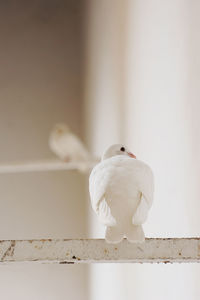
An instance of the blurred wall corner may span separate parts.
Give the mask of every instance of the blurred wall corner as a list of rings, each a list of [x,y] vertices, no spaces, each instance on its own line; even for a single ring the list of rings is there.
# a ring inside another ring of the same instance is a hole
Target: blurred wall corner
[[[125,115],[124,96],[124,63],[126,32],[126,15],[127,1],[106,0],[100,1],[94,0],[89,0],[86,3],[85,41],[86,39],[85,50],[85,79],[84,102],[85,108],[84,112],[85,124],[85,131],[87,143],[94,154],[100,157],[107,147],[112,144],[124,141],[124,119]],[[90,265],[90,299],[97,300],[106,299],[123,299],[123,286],[119,284],[121,276],[120,271],[120,265],[109,264]],[[100,238],[104,237],[105,227],[99,223],[97,218],[89,207],[89,235],[93,238]]]

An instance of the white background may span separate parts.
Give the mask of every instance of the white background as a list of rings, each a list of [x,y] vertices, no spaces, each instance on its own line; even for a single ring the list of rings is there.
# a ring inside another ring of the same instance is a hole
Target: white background
[[[0,161],[6,162],[47,158],[53,157],[48,148],[48,135],[54,123],[62,121],[68,123],[74,132],[82,137],[92,153],[99,155],[112,143],[123,142],[141,159],[147,162],[153,169],[155,176],[155,200],[147,222],[144,227],[146,235],[153,237],[179,237],[200,235],[199,206],[200,144],[199,118],[200,108],[200,56],[199,18],[200,5],[197,0],[142,1],[136,0],[41,1],[28,2],[23,0],[0,5]],[[200,296],[199,278],[200,269],[198,264],[166,265],[141,265],[103,264],[90,266],[40,265],[13,266],[9,265],[0,266],[0,287],[2,298],[6,300],[17,299],[55,299],[102,300],[191,299],[198,300]],[[57,172],[0,176],[0,239],[65,238],[104,237],[104,227],[98,222],[89,205],[87,176],[79,174],[75,171],[55,171]]]

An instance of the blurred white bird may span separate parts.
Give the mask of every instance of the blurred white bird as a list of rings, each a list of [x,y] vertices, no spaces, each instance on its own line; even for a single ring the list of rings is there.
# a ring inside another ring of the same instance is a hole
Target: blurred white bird
[[[88,152],[79,138],[79,137],[72,133],[68,126],[65,124],[61,123],[55,125],[50,135],[49,140],[49,145],[51,150],[62,160],[66,162],[85,162],[91,159],[89,152]]]
[[[100,163],[95,166],[91,173],[89,180],[89,187],[92,207],[102,223],[107,226],[105,237],[107,242],[112,243],[119,243],[125,236],[131,242],[143,242],[145,238],[142,226],[142,224],[147,220],[148,212],[152,204],[153,198],[154,183],[152,171],[148,165],[141,161],[136,159],[136,156],[129,151],[126,147],[120,144],[117,144],[110,147],[104,154]]]

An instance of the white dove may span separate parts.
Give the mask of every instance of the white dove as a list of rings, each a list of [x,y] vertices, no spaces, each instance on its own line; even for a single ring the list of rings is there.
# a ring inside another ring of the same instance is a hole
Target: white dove
[[[90,158],[89,152],[88,152],[79,138],[74,134],[71,131],[67,125],[63,123],[60,123],[55,125],[50,135],[49,140],[49,145],[51,150],[62,160],[67,162],[70,161],[77,161],[84,162],[89,160]]]
[[[89,182],[89,187],[92,207],[101,222],[107,226],[105,236],[107,243],[119,243],[125,236],[131,242],[143,242],[145,238],[142,225],[147,219],[148,213],[153,201],[154,180],[152,171],[148,165],[141,161],[136,159],[136,156],[130,152],[126,147],[120,144],[116,144],[111,146],[104,154],[101,162],[94,167],[90,175]]]

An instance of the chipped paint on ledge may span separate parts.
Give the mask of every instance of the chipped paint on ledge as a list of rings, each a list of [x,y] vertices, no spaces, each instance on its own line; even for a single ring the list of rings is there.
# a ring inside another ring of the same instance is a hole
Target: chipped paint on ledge
[[[69,240],[65,239],[61,240],[53,239],[29,240],[10,240],[0,241],[0,263],[20,262],[55,263],[63,264],[86,263],[152,263],[171,263],[200,262],[200,238],[150,238],[152,239],[147,238],[144,243],[129,243],[125,238],[120,244],[107,244],[103,239],[79,239]]]

